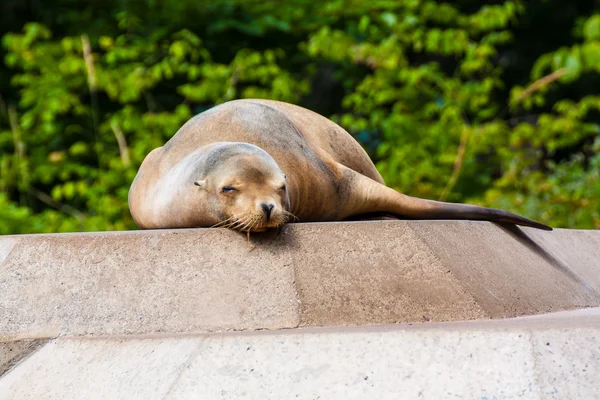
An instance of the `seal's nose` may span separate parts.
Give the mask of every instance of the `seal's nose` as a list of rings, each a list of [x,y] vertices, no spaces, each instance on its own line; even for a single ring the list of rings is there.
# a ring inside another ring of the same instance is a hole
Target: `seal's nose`
[[[264,203],[262,203],[261,206],[266,215],[267,222],[270,218],[271,212],[274,207],[274,205],[270,204],[268,205]]]

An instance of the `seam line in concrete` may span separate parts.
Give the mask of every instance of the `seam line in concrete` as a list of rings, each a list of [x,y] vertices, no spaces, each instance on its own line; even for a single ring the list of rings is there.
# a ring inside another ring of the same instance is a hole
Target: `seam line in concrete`
[[[376,325],[345,326],[329,327],[302,327],[286,329],[268,330],[222,331],[190,333],[164,333],[102,336],[60,336],[59,340],[101,341],[106,340],[150,340],[173,339],[227,336],[242,336],[312,334],[318,334],[334,332],[348,334],[370,332],[390,332],[429,331],[433,330],[449,332],[456,331],[488,332],[493,331],[497,332],[532,331],[545,331],[587,328],[600,328],[600,307],[588,308],[592,313],[586,314],[575,311],[575,315],[569,311],[531,316],[500,319],[453,321],[445,322],[388,324]],[[522,325],[525,320],[528,325]]]
[[[10,258],[10,256],[15,249],[19,245],[20,241],[18,238],[10,238],[5,239],[4,237],[1,243],[0,241],[0,268],[4,263],[4,262]]]
[[[517,243],[536,255],[551,267],[563,274],[568,278],[573,280],[595,295],[599,295],[600,293],[593,289],[588,283],[577,271],[572,268],[551,250],[544,246],[543,242],[540,243],[530,236],[527,231],[517,227],[510,227],[499,225],[499,228],[508,233],[508,236],[513,238]]]
[[[15,369],[29,358],[35,354],[55,340],[56,338],[52,339],[42,339],[44,340],[34,339],[41,342],[37,344],[18,359],[16,360],[11,360],[8,367],[4,372],[0,371],[0,379],[1,379]]]
[[[465,287],[464,282],[459,279],[454,273],[451,267],[441,258],[438,255],[431,245],[424,239],[421,236],[415,229],[415,228],[408,223],[407,227],[413,234],[416,239],[428,250],[431,255],[447,272],[452,278],[452,279],[462,292],[463,296],[470,298],[473,302],[482,312],[487,318],[491,318],[490,312],[482,307],[480,303],[474,295]]]

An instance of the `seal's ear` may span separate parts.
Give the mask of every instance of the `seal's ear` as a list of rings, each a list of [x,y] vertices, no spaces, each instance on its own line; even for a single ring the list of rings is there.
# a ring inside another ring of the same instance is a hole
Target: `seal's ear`
[[[199,187],[204,189],[206,186],[206,180],[199,180],[194,182],[194,185],[199,186]]]

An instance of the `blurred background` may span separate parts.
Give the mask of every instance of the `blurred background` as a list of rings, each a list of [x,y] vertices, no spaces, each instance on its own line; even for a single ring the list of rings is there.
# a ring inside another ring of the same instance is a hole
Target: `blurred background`
[[[337,121],[365,147],[389,186],[413,196],[502,208],[557,227],[600,229],[600,6],[599,1],[498,1],[366,0],[209,1],[193,0],[1,0],[0,7],[0,234],[16,233],[135,229],[126,204],[129,186],[146,154],[169,139],[188,118],[212,106],[236,98],[269,98],[299,104]]]

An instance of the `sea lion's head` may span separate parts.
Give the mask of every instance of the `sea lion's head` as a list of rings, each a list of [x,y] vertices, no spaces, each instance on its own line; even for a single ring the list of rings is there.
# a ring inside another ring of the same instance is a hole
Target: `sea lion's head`
[[[235,143],[217,147],[208,154],[202,167],[203,176],[193,183],[205,192],[207,204],[218,220],[215,226],[220,226],[242,231],[260,232],[283,225],[289,218],[289,198],[286,183],[286,177],[272,157],[266,152],[258,147],[245,143]]]

